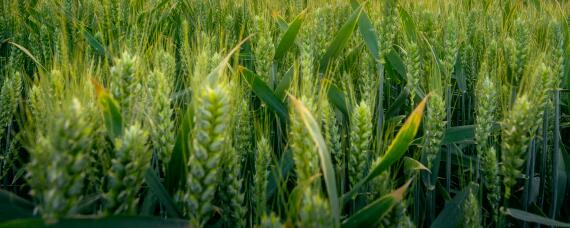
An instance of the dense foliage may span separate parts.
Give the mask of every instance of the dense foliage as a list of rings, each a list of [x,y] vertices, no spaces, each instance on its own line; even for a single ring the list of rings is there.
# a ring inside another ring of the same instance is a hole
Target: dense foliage
[[[318,1],[208,0],[0,0],[0,227],[85,226],[298,227],[526,227],[537,224],[570,227],[570,152],[570,115],[570,4],[565,1],[456,0]]]

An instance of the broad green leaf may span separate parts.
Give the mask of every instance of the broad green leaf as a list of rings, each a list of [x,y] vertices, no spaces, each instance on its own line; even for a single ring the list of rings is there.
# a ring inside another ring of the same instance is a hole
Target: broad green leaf
[[[41,218],[33,219],[20,219],[14,220],[0,224],[0,228],[27,227],[52,227],[71,228],[75,227],[88,228],[113,227],[130,227],[143,228],[166,227],[170,228],[181,227],[179,228],[191,226],[187,220],[177,219],[164,219],[157,217],[127,216],[114,216],[116,217],[96,218],[76,218],[62,219],[57,223],[46,224]]]
[[[349,18],[348,21],[344,24],[336,35],[334,39],[327,48],[325,53],[321,60],[320,65],[320,72],[325,72],[329,66],[330,62],[335,58],[348,43],[356,27],[359,18],[362,11],[362,7],[357,8]]]
[[[280,81],[277,86],[275,90],[275,95],[281,99],[279,100],[284,100],[286,93],[290,86],[291,85],[294,72],[294,68],[295,67],[291,66],[284,75],[284,76]]]
[[[167,174],[165,177],[165,185],[167,189],[170,194],[174,194],[177,190],[183,188],[186,183],[186,178],[188,171],[187,163],[189,154],[190,145],[188,145],[190,137],[191,130],[193,125],[192,121],[193,119],[193,109],[189,108],[186,113],[182,118],[181,123],[177,131],[175,142],[170,160],[167,167]],[[192,108],[192,105],[187,106]]]
[[[464,142],[469,141],[474,141],[475,134],[474,129],[474,125],[466,125],[462,126],[453,127],[446,129],[444,137],[442,143],[442,145],[447,144]]]
[[[358,27],[359,27],[359,31],[362,36],[368,50],[373,58],[378,61],[380,59],[379,44],[378,38],[374,27],[371,22],[366,12],[363,9],[359,18]],[[355,0],[351,0],[352,9],[356,10],[360,8],[360,4]]]
[[[465,200],[470,192],[477,194],[478,189],[478,185],[475,183],[470,183],[469,186],[465,187],[462,191],[456,194],[450,202],[446,202],[444,209],[440,213],[430,227],[435,228],[453,228],[458,227],[459,223],[463,217],[463,212],[462,208]]]
[[[300,30],[300,29],[305,17],[305,11],[302,11],[288,26],[287,30],[283,35],[275,51],[274,60],[275,61],[277,61],[284,57],[287,52],[294,44],[294,42]]]
[[[167,213],[171,216],[175,218],[182,218],[176,207],[172,199],[160,181],[159,177],[156,174],[152,169],[148,169],[145,175],[145,180],[147,184],[152,191],[158,198],[161,203],[165,208]]]
[[[333,165],[324,139],[320,131],[320,127],[312,115],[302,103],[298,100],[292,96],[289,97],[297,114],[303,122],[313,141],[317,147],[320,159],[321,171],[322,169],[325,181],[327,192],[328,197],[330,201],[333,216],[335,220],[335,224],[340,224],[340,215],[339,204],[337,194],[337,188],[335,174],[335,170]]]
[[[389,213],[394,206],[403,199],[405,192],[412,181],[408,181],[407,183],[395,191],[389,194],[384,196],[369,204],[344,221],[343,220],[342,227],[343,228],[372,227],[376,226],[382,217]]]
[[[366,183],[386,170],[403,156],[414,139],[420,125],[423,115],[427,100],[430,96],[426,96],[423,101],[419,103],[415,109],[410,115],[401,128],[387,150],[380,163],[375,167],[373,167],[369,174],[364,179],[359,181],[350,191],[343,196],[342,202],[345,203],[356,194],[360,187],[366,184]]]
[[[92,83],[95,87],[98,100],[103,112],[105,125],[109,135],[112,140],[122,135],[123,131],[123,122],[121,113],[120,108],[116,100],[114,100],[108,92],[104,89],[102,85],[97,82],[96,80],[92,79]]]
[[[34,204],[20,197],[13,193],[4,190],[0,190],[0,221],[5,221],[14,219],[25,218],[33,217]]]
[[[261,78],[253,72],[243,67],[239,67],[240,72],[251,87],[254,93],[262,100],[284,121],[288,121],[288,115],[287,108],[283,102],[278,98]]]
[[[348,116],[350,111],[350,108],[347,103],[345,94],[337,87],[336,86],[331,84],[328,90],[328,98],[331,103],[335,106],[346,116]]]
[[[512,208],[508,208],[506,212],[506,214],[512,217],[523,221],[540,224],[542,225],[560,227],[570,227],[570,223],[566,223],[562,222],[549,218],[534,214],[524,211],[517,209]]]
[[[6,42],[11,45],[19,49],[26,55],[36,64],[44,70],[46,70],[46,69],[33,55],[29,50],[22,46],[16,43],[9,41]]]

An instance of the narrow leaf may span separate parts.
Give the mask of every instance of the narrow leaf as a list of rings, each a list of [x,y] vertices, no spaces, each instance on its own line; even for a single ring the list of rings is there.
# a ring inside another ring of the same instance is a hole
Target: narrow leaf
[[[337,194],[335,171],[324,139],[320,131],[320,127],[312,115],[301,102],[292,96],[290,96],[290,99],[296,112],[300,117],[309,133],[313,141],[317,147],[320,159],[320,164],[323,171],[328,197],[330,201],[333,216],[337,225],[340,224],[339,218],[340,218],[339,204]]]
[[[183,116],[180,127],[177,131],[175,142],[170,160],[167,167],[167,174],[165,177],[165,184],[167,189],[170,194],[174,194],[178,190],[185,186],[186,181],[186,177],[188,172],[187,164],[189,151],[189,147],[188,143],[190,138],[190,132],[193,125],[192,121],[193,117],[193,109],[189,108],[185,115]]]
[[[293,66],[291,66],[284,75],[284,76],[280,81],[277,86],[275,90],[275,95],[282,100],[285,98],[287,90],[288,90],[292,82],[293,74],[294,74],[294,70]]]
[[[562,222],[552,219],[531,213],[517,209],[512,208],[508,208],[506,212],[506,214],[512,217],[523,221],[535,223],[548,226],[563,227],[570,227],[570,223],[566,223]]]
[[[158,198],[161,203],[165,208],[167,213],[171,216],[177,218],[181,218],[180,214],[176,208],[172,199],[160,181],[160,180],[156,174],[152,169],[148,169],[145,175],[145,180],[147,184],[152,191]]]
[[[464,188],[461,192],[457,193],[451,201],[447,202],[443,210],[437,217],[430,227],[437,228],[448,228],[446,227],[453,228],[458,227],[461,218],[463,218],[463,212],[462,207],[466,198],[470,192],[476,193],[478,189],[478,185],[472,182],[470,185]]]
[[[365,207],[357,212],[352,216],[346,220],[342,224],[342,228],[370,227],[374,227],[380,220],[384,216],[389,213],[396,204],[401,201],[405,193],[411,182],[412,181],[408,181],[407,183],[395,191],[389,194],[384,196],[377,200],[369,204]]]
[[[335,106],[346,116],[348,116],[350,111],[350,108],[347,103],[345,94],[337,87],[336,86],[331,84],[328,91],[328,98],[331,103]]]
[[[121,113],[120,108],[116,100],[113,99],[109,93],[105,90],[101,84],[96,81],[97,80],[92,79],[91,82],[95,87],[98,100],[103,112],[105,125],[109,135],[111,139],[117,138],[122,135],[123,129],[123,122]]]
[[[278,45],[276,51],[275,49],[274,61],[277,61],[283,58],[287,52],[294,44],[294,42],[300,30],[302,24],[304,20],[306,11],[302,11],[288,26],[287,30],[283,35]]]
[[[420,125],[423,115],[427,100],[430,96],[426,96],[418,105],[405,122],[388,148],[384,156],[378,165],[372,169],[368,175],[364,179],[359,181],[350,191],[343,196],[342,202],[345,203],[356,194],[360,187],[366,184],[366,183],[386,170],[403,156],[414,139]]]
[[[325,53],[321,60],[320,67],[320,72],[325,72],[327,69],[330,63],[341,51],[348,43],[356,27],[359,18],[362,11],[362,7],[357,8],[349,18],[347,22],[344,24],[336,35],[334,39],[327,48]]]
[[[240,72],[251,87],[254,93],[270,107],[282,120],[287,121],[288,119],[288,114],[287,109],[284,103],[278,98],[261,78],[253,72],[243,67],[239,67]]]
[[[366,12],[363,9],[358,22],[359,31],[362,36],[368,50],[373,58],[378,61],[380,59],[379,44],[378,38],[374,27],[369,18]],[[360,4],[355,0],[351,0],[352,9],[356,10],[360,8]]]
[[[46,70],[46,69],[33,55],[29,50],[22,46],[16,43],[9,41],[7,43],[12,45],[19,49],[25,54],[32,59],[32,61],[44,70]]]

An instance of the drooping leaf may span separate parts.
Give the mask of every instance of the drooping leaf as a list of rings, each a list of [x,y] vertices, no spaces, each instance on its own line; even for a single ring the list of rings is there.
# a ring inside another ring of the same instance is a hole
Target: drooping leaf
[[[148,169],[145,175],[145,180],[147,184],[152,191],[158,198],[161,203],[165,208],[167,213],[171,216],[175,218],[181,218],[181,215],[177,209],[172,199],[160,181],[159,177],[156,174],[152,169]]]
[[[376,225],[384,215],[388,214],[395,205],[402,200],[406,191],[410,184],[411,180],[404,185],[395,191],[376,200],[377,201],[372,202],[363,208],[347,219],[342,223],[342,228],[372,227]]]
[[[542,225],[560,227],[570,227],[570,223],[566,223],[562,222],[549,218],[538,215],[517,209],[511,208],[506,209],[506,214],[512,217],[523,221],[540,224]]]
[[[410,115],[403,125],[390,145],[382,159],[378,165],[372,169],[368,175],[364,179],[359,181],[350,191],[343,196],[342,202],[345,203],[356,194],[360,187],[364,185],[375,177],[379,175],[386,170],[403,156],[414,139],[420,125],[423,115],[427,100],[430,96],[426,96],[423,101],[419,103],[415,109]]]
[[[292,96],[289,96],[297,115],[299,115],[317,148],[319,154],[321,170],[323,171],[328,197],[330,201],[333,216],[335,220],[335,224],[340,224],[340,212],[337,194],[337,187],[336,183],[335,170],[331,160],[330,154],[327,149],[325,141],[321,133],[319,124],[316,121],[312,115],[301,102]]]
[[[252,89],[255,94],[263,101],[284,121],[288,121],[288,115],[287,108],[283,102],[278,98],[261,78],[253,72],[243,67],[238,67],[241,73]]]
[[[338,32],[333,40],[327,48],[325,53],[321,60],[320,65],[320,69],[319,67],[320,72],[325,72],[327,69],[330,63],[342,50],[348,43],[356,27],[359,18],[362,11],[362,7],[355,10]]]
[[[302,24],[304,20],[306,11],[302,11],[288,26],[287,30],[283,35],[281,38],[279,43],[275,51],[274,60],[275,61],[277,61],[283,58],[287,52],[294,44],[296,38],[300,30]]]

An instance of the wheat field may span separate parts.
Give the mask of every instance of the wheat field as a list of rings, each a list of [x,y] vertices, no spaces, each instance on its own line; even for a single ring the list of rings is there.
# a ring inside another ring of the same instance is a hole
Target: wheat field
[[[570,3],[562,0],[387,0],[381,1],[339,0],[0,0],[0,227],[381,227],[570,227],[570,117]]]

